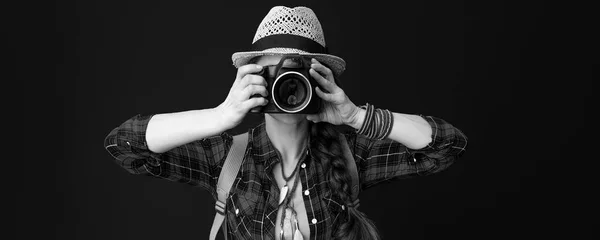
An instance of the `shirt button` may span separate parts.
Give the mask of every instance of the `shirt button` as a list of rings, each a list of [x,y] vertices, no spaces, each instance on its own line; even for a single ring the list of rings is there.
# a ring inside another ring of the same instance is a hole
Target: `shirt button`
[[[316,224],[317,223],[317,219],[315,218],[313,218],[312,221],[313,224]]]
[[[239,209],[235,209],[235,214],[238,215],[239,213]]]
[[[301,165],[301,168],[305,168],[306,166],[305,162],[304,164],[303,162]]]
[[[304,194],[307,196],[308,196],[310,192],[308,191],[310,190],[305,190]]]

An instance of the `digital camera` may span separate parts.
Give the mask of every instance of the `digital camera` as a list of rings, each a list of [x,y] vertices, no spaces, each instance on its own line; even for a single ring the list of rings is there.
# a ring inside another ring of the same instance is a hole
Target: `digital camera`
[[[277,113],[300,114],[315,114],[319,112],[321,108],[322,102],[321,98],[314,92],[315,87],[320,85],[313,79],[309,72],[311,63],[310,57],[301,56],[298,54],[285,54],[277,65],[265,66],[257,75],[263,76],[267,83],[268,96],[266,98],[270,101],[264,106],[259,106],[250,110],[254,113]],[[262,95],[256,94],[250,97],[262,97]]]

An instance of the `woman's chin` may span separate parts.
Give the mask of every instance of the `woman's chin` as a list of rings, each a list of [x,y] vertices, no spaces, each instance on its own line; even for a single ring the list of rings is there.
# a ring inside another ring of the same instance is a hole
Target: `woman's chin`
[[[296,124],[304,121],[308,121],[306,118],[306,114],[289,114],[278,113],[274,114],[265,114],[276,120],[287,124]]]

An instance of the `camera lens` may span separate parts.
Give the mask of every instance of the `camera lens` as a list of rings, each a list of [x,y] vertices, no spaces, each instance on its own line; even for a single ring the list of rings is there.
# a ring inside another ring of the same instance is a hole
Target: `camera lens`
[[[305,99],[306,95],[306,89],[304,85],[296,78],[291,78],[286,80],[281,83],[281,87],[279,89],[279,95],[284,99],[283,104],[285,107],[294,108]]]
[[[286,112],[292,113],[301,111],[303,109],[308,105],[312,96],[311,87],[309,81],[304,76],[297,72],[291,71],[283,74],[274,82],[273,89],[273,96],[275,104],[281,109]]]

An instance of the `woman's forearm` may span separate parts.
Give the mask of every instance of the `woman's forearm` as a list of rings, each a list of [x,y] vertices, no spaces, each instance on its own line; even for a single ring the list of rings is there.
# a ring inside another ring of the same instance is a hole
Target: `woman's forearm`
[[[429,144],[432,140],[432,129],[428,122],[420,116],[416,115],[397,113],[393,113],[394,119],[394,124],[392,128],[391,132],[388,138],[401,143],[407,147],[411,149],[419,149],[423,148]]]
[[[390,139],[401,143],[411,149],[419,149],[423,148],[432,141],[432,129],[428,122],[420,116],[393,112],[393,124],[391,132],[388,137]],[[355,116],[355,120],[349,125],[358,130],[363,124],[366,113],[366,109],[358,108],[358,112]]]
[[[195,110],[173,113],[157,114],[152,117],[148,124],[146,132],[146,141],[149,149],[153,152],[158,153],[162,153],[179,146],[204,138],[217,135],[227,130],[216,108],[209,108],[211,109]]]

